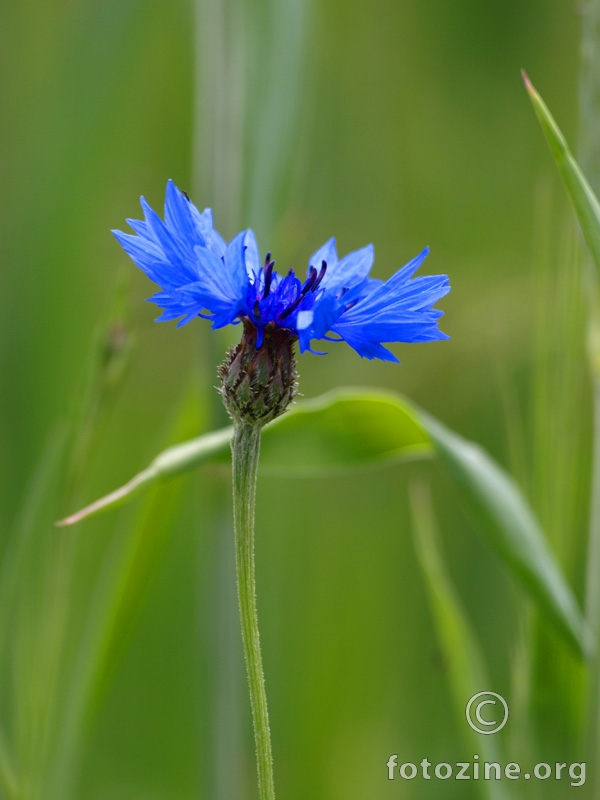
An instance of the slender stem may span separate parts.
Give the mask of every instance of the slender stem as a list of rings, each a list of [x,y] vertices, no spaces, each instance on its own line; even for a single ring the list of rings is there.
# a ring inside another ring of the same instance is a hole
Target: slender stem
[[[233,497],[239,608],[253,719],[257,762],[259,793],[260,800],[275,800],[273,766],[269,722],[257,616],[255,584],[254,543],[254,526],[257,471],[259,458],[261,430],[259,426],[241,422],[236,424],[232,445],[233,467]]]

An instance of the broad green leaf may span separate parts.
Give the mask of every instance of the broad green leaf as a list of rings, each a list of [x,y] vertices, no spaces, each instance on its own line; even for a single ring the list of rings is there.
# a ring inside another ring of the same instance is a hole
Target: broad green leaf
[[[411,408],[403,398],[394,393],[341,389],[299,405],[264,430],[260,469],[282,476],[335,474],[429,456],[435,450],[466,493],[471,506],[479,516],[481,530],[511,572],[579,651],[591,653],[592,641],[571,590],[565,581],[533,513],[514,481],[480,448],[456,435],[424,412]],[[95,513],[116,506],[156,481],[178,474],[204,462],[227,462],[232,428],[226,428],[170,448],[161,454],[129,483],[60,523],[64,525],[73,524]]]
[[[482,751],[483,760],[490,762],[502,762],[495,737],[482,736],[474,732],[465,720],[465,711],[469,699],[479,692],[489,691],[491,687],[482,653],[446,569],[440,548],[434,510],[428,485],[414,481],[410,488],[410,498],[413,538],[416,552],[425,580],[425,585],[440,647],[444,658],[459,728],[465,740],[465,745]],[[495,800],[502,800],[506,795],[499,781],[479,781],[477,787],[481,796]]]
[[[534,514],[520,490],[513,480],[481,447],[455,434],[437,420],[422,411],[418,417],[428,432],[443,463],[464,491],[483,533],[499,557],[546,614],[579,652],[589,657],[594,649],[593,637],[580,611],[573,593],[564,578]]]
[[[128,501],[142,490],[147,488],[157,481],[179,474],[213,458],[221,452],[227,450],[233,432],[233,428],[225,428],[169,448],[157,456],[146,469],[136,475],[126,484],[81,510],[57,523],[60,527],[71,525],[102,511],[117,507]]]
[[[433,453],[429,439],[411,407],[399,396],[386,392],[343,388],[299,404],[265,428],[261,442],[260,473],[296,477],[323,476],[350,472],[429,456]],[[229,464],[229,454],[221,451],[215,454],[214,460]]]
[[[340,389],[297,405],[293,411],[277,420],[264,431],[261,447],[261,468],[265,471],[293,476],[331,475],[430,456],[432,451],[429,439],[411,407],[400,396],[385,392],[345,389]]]
[[[567,191],[580,224],[585,239],[596,267],[600,270],[600,204],[573,156],[566,140],[544,102],[531,83],[527,75],[523,73],[524,82],[535,111]]]
[[[264,430],[261,447],[261,471],[279,475],[301,476],[332,474],[430,456],[432,451],[428,437],[411,409],[402,398],[389,393],[348,389],[340,389],[296,406]],[[70,525],[101,511],[118,506],[156,481],[178,474],[206,462],[228,462],[232,428],[226,428],[165,450],[146,468],[125,485],[80,511],[61,521],[59,525]]]

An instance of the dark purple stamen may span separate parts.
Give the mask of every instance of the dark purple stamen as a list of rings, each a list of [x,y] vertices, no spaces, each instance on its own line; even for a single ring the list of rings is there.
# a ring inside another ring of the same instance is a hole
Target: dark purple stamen
[[[284,319],[296,310],[309,291],[315,291],[325,275],[327,267],[326,262],[323,261],[320,272],[318,274],[315,267],[311,266],[309,272],[309,276],[303,285],[300,291],[292,303],[280,314],[279,319]]]
[[[305,285],[291,304],[279,315],[279,319],[283,319],[290,315],[299,306],[305,295],[307,290],[305,291],[306,283]]]
[[[269,295],[272,279],[273,269],[276,261],[271,260],[267,263],[265,263],[264,274],[264,284],[263,299],[268,297]],[[270,257],[270,254],[267,255]]]
[[[317,272],[316,268],[311,266],[309,270],[309,276],[303,285],[300,292],[300,296],[305,296],[313,287],[317,279]]]
[[[322,261],[321,269],[315,282],[311,289],[313,292],[317,289],[324,277],[326,273],[327,267],[327,263],[324,261]]]

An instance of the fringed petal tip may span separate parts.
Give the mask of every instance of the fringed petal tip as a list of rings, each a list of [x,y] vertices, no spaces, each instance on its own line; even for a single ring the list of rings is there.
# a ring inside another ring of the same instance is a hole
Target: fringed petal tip
[[[393,342],[413,343],[449,339],[436,325],[443,313],[433,305],[451,290],[447,275],[413,277],[429,253],[429,246],[385,281],[369,277],[375,255],[372,244],[338,258],[335,239],[331,238],[310,257],[306,280],[300,280],[292,269],[279,275],[269,252],[262,264],[254,232],[249,229],[241,232],[227,244],[214,229],[211,209],[200,211],[170,178],[167,182],[163,221],[142,197],[140,201],[145,220],[126,220],[134,234],[113,230],[113,235],[134,262],[162,290],[149,299],[163,309],[158,321],[176,321],[179,328],[199,317],[210,320],[214,329],[244,321],[256,329],[256,343],[261,342],[269,325],[281,329],[299,342],[300,351],[326,355],[311,345],[314,340],[345,341],[362,357],[398,363],[398,358],[383,344]]]

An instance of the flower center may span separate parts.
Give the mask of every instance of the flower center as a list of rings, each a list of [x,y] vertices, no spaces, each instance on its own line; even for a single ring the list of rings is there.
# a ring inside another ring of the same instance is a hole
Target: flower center
[[[258,327],[263,327],[272,322],[282,327],[295,327],[291,316],[300,309],[305,310],[312,308],[319,294],[318,290],[326,274],[327,264],[323,260],[319,271],[311,265],[307,279],[302,284],[291,268],[285,277],[281,277],[274,269],[275,263],[268,252],[263,266],[255,280],[250,286],[246,305],[248,318]]]

